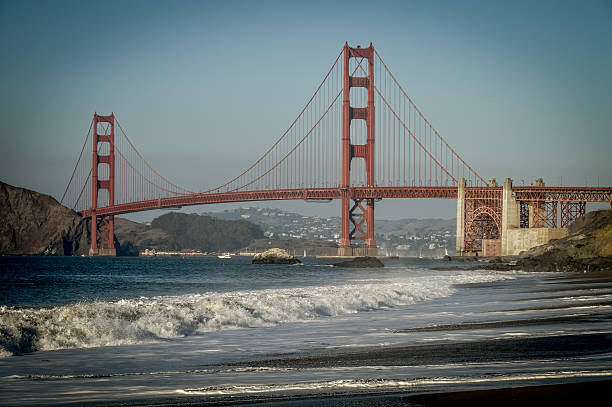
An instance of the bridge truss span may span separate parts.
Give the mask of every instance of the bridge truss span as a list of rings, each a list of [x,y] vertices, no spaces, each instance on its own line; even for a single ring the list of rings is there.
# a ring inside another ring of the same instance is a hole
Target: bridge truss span
[[[513,187],[518,201],[530,201],[532,202],[543,201],[586,202],[612,202],[612,189],[608,187],[565,187],[561,186],[541,187]]]

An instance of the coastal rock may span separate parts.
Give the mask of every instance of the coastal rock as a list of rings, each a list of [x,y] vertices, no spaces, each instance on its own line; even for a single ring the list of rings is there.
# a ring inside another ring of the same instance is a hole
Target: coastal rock
[[[50,196],[26,189],[12,186],[0,181],[0,247],[0,254],[9,255],[72,255],[87,254],[89,249],[90,223],[72,210],[62,205]]]
[[[555,271],[578,272],[601,271],[612,271],[612,209],[591,212],[579,218],[569,226],[568,237],[552,240],[545,245],[539,246],[521,254],[520,258],[517,262],[518,268],[528,271]]]
[[[378,259],[374,257],[364,256],[366,257],[357,257],[354,259],[333,264],[333,266],[337,267],[360,268],[377,268],[384,267],[384,264]]]
[[[279,248],[272,248],[262,253],[258,253],[253,257],[252,264],[294,264],[301,263],[301,261],[288,253],[287,251]]]

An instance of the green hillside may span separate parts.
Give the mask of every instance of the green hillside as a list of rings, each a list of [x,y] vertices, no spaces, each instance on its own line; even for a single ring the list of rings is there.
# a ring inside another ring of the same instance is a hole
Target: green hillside
[[[195,214],[167,213],[153,220],[150,227],[163,231],[167,235],[166,248],[172,250],[180,250],[185,248],[196,249],[203,251],[222,251],[235,250],[247,246],[252,240],[264,237],[260,227],[250,222],[243,220],[231,221],[218,219],[207,216],[202,216]]]

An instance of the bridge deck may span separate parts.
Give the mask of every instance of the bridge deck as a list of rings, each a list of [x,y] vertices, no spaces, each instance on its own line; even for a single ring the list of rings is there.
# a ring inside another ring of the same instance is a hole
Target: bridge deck
[[[340,199],[345,190],[334,186],[334,188],[313,188],[280,190],[246,191],[215,193],[201,193],[120,204],[97,208],[95,212],[98,215],[114,215],[156,209],[186,206],[237,202],[279,200],[313,200]],[[612,188],[608,187],[513,187],[517,200],[532,201],[569,201],[592,202],[612,202]],[[346,189],[351,199],[433,198],[442,199],[457,199],[457,186],[441,186],[437,187],[423,186],[409,186],[407,187],[357,187]],[[491,193],[500,195],[503,187],[466,187],[466,194],[474,198],[491,198]],[[92,209],[80,212],[84,216],[92,216]]]

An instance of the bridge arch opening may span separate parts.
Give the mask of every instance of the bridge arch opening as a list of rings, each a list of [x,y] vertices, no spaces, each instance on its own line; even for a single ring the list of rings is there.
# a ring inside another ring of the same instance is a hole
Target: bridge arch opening
[[[501,243],[501,221],[499,217],[499,213],[492,208],[485,206],[480,206],[474,210],[472,214],[467,218],[465,233],[465,252],[471,252],[475,254],[483,254],[488,255],[493,254],[498,255],[498,249],[492,249],[486,250],[485,243],[495,241]]]

